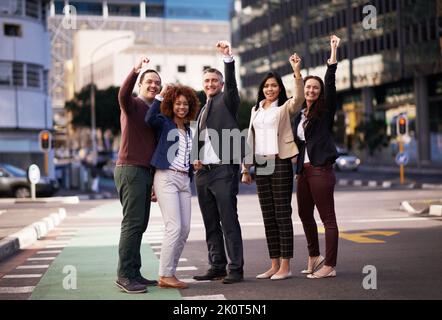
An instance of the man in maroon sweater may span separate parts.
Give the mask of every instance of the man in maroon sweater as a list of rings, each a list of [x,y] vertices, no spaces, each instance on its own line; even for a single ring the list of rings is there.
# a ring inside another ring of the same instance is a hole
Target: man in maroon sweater
[[[160,92],[161,78],[157,72],[149,69],[143,72],[138,83],[139,93],[137,97],[132,97],[132,92],[143,64],[149,62],[148,57],[142,57],[127,77],[120,89],[118,98],[121,111],[121,142],[115,174],[115,182],[123,209],[123,216],[119,246],[118,278],[116,282],[117,286],[127,293],[140,293],[147,292],[147,285],[156,285],[156,281],[143,278],[140,272],[141,264],[140,248],[143,234],[147,228],[149,217],[151,200],[151,193],[153,181],[153,171],[149,164],[155,148],[155,139],[154,132],[144,121],[145,115],[156,95]]]

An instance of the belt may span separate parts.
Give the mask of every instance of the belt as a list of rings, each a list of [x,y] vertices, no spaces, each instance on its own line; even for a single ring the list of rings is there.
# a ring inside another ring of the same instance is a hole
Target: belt
[[[183,174],[188,175],[188,172],[175,169],[176,168],[168,168],[168,170],[173,171],[173,172]]]
[[[279,159],[279,158],[278,154],[274,154],[276,155],[255,155],[255,157],[260,158],[267,160]]]
[[[209,171],[217,168],[223,165],[221,164],[203,164],[203,169]]]

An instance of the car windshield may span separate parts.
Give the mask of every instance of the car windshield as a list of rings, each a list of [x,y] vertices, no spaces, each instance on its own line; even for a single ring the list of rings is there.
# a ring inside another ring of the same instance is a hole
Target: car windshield
[[[7,164],[3,164],[2,166],[10,173],[15,176],[20,177],[26,177],[26,171],[25,171],[20,168]]]

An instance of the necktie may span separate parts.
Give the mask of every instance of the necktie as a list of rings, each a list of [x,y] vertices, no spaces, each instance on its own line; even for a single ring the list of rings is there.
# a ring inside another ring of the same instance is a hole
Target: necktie
[[[212,104],[212,99],[208,99],[207,103],[206,104],[205,109],[203,112],[200,123],[200,130],[202,130],[206,129],[207,125],[207,123],[206,125],[208,115],[210,111],[210,108]]]

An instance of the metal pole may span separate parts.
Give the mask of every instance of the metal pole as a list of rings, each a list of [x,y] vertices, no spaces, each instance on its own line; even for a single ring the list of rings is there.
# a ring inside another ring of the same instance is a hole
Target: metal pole
[[[91,129],[92,151],[92,155],[93,163],[95,166],[96,162],[96,155],[97,151],[96,138],[96,118],[95,97],[95,88],[93,76],[93,57],[91,60],[91,85],[90,92],[91,114]]]
[[[400,183],[402,186],[405,182],[404,167],[404,166],[402,163],[400,166]],[[399,143],[399,153],[401,153],[401,155],[404,151],[404,145],[402,140],[400,140]]]

